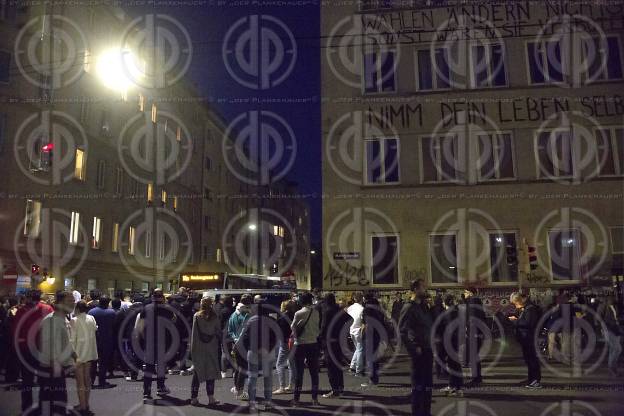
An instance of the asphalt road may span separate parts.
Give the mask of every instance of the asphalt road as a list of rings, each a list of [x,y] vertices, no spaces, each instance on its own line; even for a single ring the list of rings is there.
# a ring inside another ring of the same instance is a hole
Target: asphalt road
[[[502,345],[498,357],[489,357],[484,362],[484,382],[480,387],[465,389],[463,397],[448,397],[438,390],[434,391],[433,415],[440,416],[612,416],[624,414],[624,379],[611,377],[601,365],[591,369],[597,362],[589,360],[583,370],[589,374],[583,374],[558,364],[543,369],[543,390],[528,390],[520,385],[527,374],[518,351],[512,346]],[[390,366],[383,368],[380,385],[363,389],[360,385],[365,379],[345,375],[346,393],[341,399],[320,399],[320,407],[310,407],[309,378],[307,374],[302,397],[303,406],[295,409],[287,407],[293,395],[274,396],[275,409],[270,412],[264,412],[262,404],[258,406],[260,412],[293,416],[316,415],[390,415],[405,416],[410,415],[409,361],[405,355],[397,355]],[[218,408],[210,408],[206,406],[194,407],[189,405],[191,376],[169,375],[166,382],[172,393],[149,404],[142,404],[142,382],[126,382],[119,373],[116,378],[110,380],[116,387],[103,390],[99,389],[92,392],[91,408],[98,415],[130,416],[145,415],[229,415],[249,413],[245,402],[238,401],[230,392],[232,378],[216,381],[216,396],[222,403]],[[3,383],[0,390],[0,415],[19,415],[20,403],[19,391],[12,386]],[[77,398],[73,379],[68,379],[70,404],[77,404]],[[327,376],[324,368],[321,375],[321,387],[325,392],[328,388]],[[199,397],[200,403],[207,403],[203,385]],[[437,389],[445,386],[445,380],[435,379]],[[262,396],[262,380],[258,381],[258,397]]]

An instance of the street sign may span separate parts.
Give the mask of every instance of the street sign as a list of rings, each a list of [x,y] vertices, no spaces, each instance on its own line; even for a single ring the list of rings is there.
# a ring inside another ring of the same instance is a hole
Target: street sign
[[[360,253],[358,252],[334,252],[333,255],[333,259],[336,260],[347,260],[360,259]]]

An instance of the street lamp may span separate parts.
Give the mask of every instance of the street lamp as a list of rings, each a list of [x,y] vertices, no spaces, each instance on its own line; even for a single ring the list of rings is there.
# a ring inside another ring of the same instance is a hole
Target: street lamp
[[[257,227],[256,224],[249,224],[248,227],[249,230],[254,231],[258,228]]]
[[[136,56],[128,50],[124,49],[109,49],[100,55],[97,60],[96,71],[98,77],[107,88],[124,93],[135,84],[135,80],[139,79],[143,73],[140,62]]]

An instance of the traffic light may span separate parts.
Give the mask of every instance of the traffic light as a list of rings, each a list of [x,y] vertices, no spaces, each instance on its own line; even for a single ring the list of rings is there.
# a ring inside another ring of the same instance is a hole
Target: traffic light
[[[40,271],[40,266],[36,264],[32,264],[31,269],[31,275],[34,276],[35,276],[39,275]]]
[[[48,171],[52,164],[54,144],[52,143],[47,143],[41,147],[40,168],[44,171]]]
[[[507,264],[510,266],[514,266],[518,264],[517,249],[515,246],[516,245],[508,244],[506,246],[506,252]]]
[[[278,272],[278,267],[277,263],[274,263],[270,269],[270,273],[273,275],[277,274]]]
[[[530,270],[535,270],[538,268],[537,259],[537,255],[536,248],[533,246],[528,246],[527,249],[529,265],[530,265]]]

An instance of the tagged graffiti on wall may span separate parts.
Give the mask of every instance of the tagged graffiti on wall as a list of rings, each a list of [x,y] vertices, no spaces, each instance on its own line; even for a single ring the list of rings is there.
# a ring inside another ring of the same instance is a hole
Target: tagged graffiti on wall
[[[356,267],[346,263],[343,265],[337,266],[335,265],[331,266],[330,270],[324,275],[324,281],[329,282],[329,287],[338,287],[365,286],[369,286],[370,283],[364,266]]]

